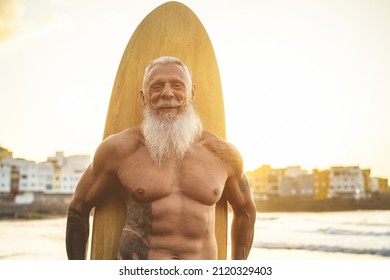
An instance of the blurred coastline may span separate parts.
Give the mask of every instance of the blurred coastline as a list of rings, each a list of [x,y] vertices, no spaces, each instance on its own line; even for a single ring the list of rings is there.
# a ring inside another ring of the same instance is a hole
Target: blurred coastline
[[[339,198],[335,198],[324,200],[315,200],[310,197],[283,197],[279,196],[271,197],[265,200],[255,199],[257,212],[324,212],[341,211],[364,210],[390,210],[390,192],[374,194],[371,198],[362,200]],[[34,193],[30,203],[9,203],[5,201],[0,201],[0,219],[20,218],[23,219],[39,219],[66,215],[73,194],[56,194]]]
[[[358,200],[350,198],[335,198],[323,200],[315,200],[310,197],[284,197],[278,196],[272,197],[266,200],[255,200],[257,208],[257,211],[262,212],[324,212],[341,211],[364,210],[390,210],[390,192],[380,193],[374,194],[371,198]]]

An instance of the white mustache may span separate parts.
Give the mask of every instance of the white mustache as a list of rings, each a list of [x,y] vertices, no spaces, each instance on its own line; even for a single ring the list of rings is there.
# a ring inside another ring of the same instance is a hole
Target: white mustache
[[[152,106],[155,108],[162,108],[177,107],[182,105],[182,104],[174,100],[159,100],[156,105]]]

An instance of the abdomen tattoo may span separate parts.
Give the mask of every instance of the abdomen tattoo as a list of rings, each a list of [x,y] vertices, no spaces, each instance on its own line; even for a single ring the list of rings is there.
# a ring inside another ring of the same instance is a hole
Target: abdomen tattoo
[[[127,204],[126,223],[121,235],[119,243],[118,259],[135,260],[147,260],[150,246],[149,245],[149,241],[152,225],[152,207],[151,203],[140,203],[134,200],[132,194],[129,194]]]

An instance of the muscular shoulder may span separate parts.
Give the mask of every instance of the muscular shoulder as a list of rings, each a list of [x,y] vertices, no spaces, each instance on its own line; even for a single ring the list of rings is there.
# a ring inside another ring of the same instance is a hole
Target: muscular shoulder
[[[134,149],[138,147],[143,140],[140,128],[138,127],[133,127],[122,131],[116,134],[113,134],[107,137],[102,143],[103,147],[105,147],[120,153],[120,154],[124,153],[128,153],[132,151]]]
[[[106,168],[113,168],[124,158],[132,154],[139,146],[143,140],[139,127],[134,127],[125,130],[116,134],[113,134],[109,136],[100,144],[95,153],[93,164],[97,166],[101,166],[105,165]]]
[[[218,158],[224,162],[229,170],[229,174],[241,174],[243,170],[243,163],[242,158],[238,150],[230,143],[209,132],[204,132],[202,136],[204,142],[204,146]]]

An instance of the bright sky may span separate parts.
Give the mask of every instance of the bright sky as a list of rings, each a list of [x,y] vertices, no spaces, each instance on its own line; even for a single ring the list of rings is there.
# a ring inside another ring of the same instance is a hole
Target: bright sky
[[[228,140],[240,150],[245,162],[245,169],[250,170],[264,164],[280,167],[299,164],[304,168],[328,168],[333,165],[356,165],[371,168],[373,176],[390,176],[390,0],[294,0],[234,0],[228,1],[188,0],[182,2],[191,8],[203,23],[212,41],[219,64],[224,94]],[[39,161],[61,149],[67,154],[93,154],[102,137],[108,103],[119,63],[128,41],[136,27],[147,14],[165,1],[123,0],[104,1],[96,0],[0,0],[0,145],[13,151],[15,156]]]

